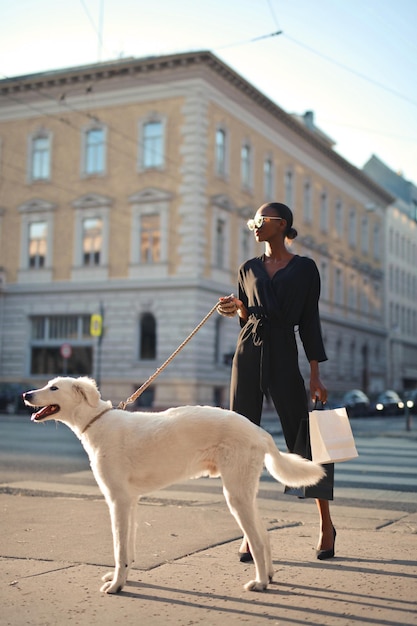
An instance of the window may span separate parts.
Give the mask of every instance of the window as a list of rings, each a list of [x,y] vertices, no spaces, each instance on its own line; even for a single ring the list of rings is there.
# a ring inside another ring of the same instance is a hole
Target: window
[[[225,320],[219,316],[218,316],[215,321],[214,354],[214,365],[230,366],[233,358],[234,354],[233,352],[227,351],[226,344],[227,346],[227,332]]]
[[[335,291],[334,300],[335,304],[339,305],[343,305],[343,281],[342,272],[340,268],[336,268],[335,273]]]
[[[373,236],[373,255],[375,260],[380,260],[381,258],[381,231],[380,224],[376,224],[374,225]]]
[[[264,162],[264,198],[267,200],[272,200],[274,194],[273,183],[273,162],[271,158],[266,158]]]
[[[30,319],[31,332],[30,361],[30,375],[56,375],[60,374],[71,375],[92,375],[93,367],[93,356],[92,339],[90,335],[90,315],[53,315],[49,316],[35,316]],[[66,360],[61,356],[60,349],[63,343],[70,343],[72,350],[71,356]]]
[[[285,173],[284,183],[285,195],[285,203],[291,208],[293,204],[294,197],[294,178],[292,170],[288,169]]]
[[[161,239],[160,214],[143,214],[140,219],[140,251],[141,249],[140,260],[143,263],[156,263],[161,261]]]
[[[31,159],[30,176],[32,181],[41,180],[48,180],[50,177],[50,138],[46,135],[33,137],[31,144]]]
[[[90,193],[77,198],[72,204],[75,210],[74,257],[74,262],[71,272],[71,278],[76,281],[97,280],[108,280],[108,264],[110,241],[110,211],[113,199],[97,193]]]
[[[252,235],[246,226],[241,230],[241,252],[239,261],[242,263],[250,257],[251,253],[251,247]]]
[[[251,186],[251,146],[247,143],[242,146],[241,151],[241,177],[242,185],[245,189],[249,189]]]
[[[146,271],[148,278],[160,278],[168,275],[168,260],[169,219],[172,196],[165,191],[154,187],[145,188],[129,197],[131,205],[132,223],[130,231],[130,255],[129,278],[143,278],[144,264],[146,264]]]
[[[96,266],[100,265],[100,258],[102,247],[102,242],[103,238],[102,231],[103,230],[102,221],[100,218],[87,218],[83,220],[83,266]]]
[[[217,218],[216,223],[216,234],[215,247],[215,266],[220,269],[224,267],[225,262],[225,258],[226,234],[225,235],[226,226],[225,221],[221,218]]]
[[[84,171],[86,175],[100,174],[104,173],[105,165],[105,132],[103,128],[93,128],[85,132],[85,144],[84,167]]]
[[[351,274],[350,277],[349,287],[348,294],[348,305],[350,309],[355,310],[356,310],[357,297],[356,290],[356,279],[354,274]]]
[[[226,132],[222,129],[217,129],[216,133],[215,144],[215,170],[217,175],[224,177],[226,174]]]
[[[365,215],[362,219],[361,234],[361,250],[364,255],[368,255],[369,245],[369,224],[368,219]]]
[[[335,226],[336,234],[338,238],[342,238],[343,236],[343,205],[341,200],[336,201],[335,214]]]
[[[355,343],[356,342],[352,341],[349,347],[349,377],[352,381],[355,377],[356,371],[356,362],[355,364],[356,356],[356,348]]]
[[[323,299],[324,300],[328,300],[329,294],[328,268],[328,265],[326,261],[322,261],[320,265],[320,269],[321,291],[321,295]]]
[[[343,378],[343,367],[344,359],[340,358],[343,353],[343,343],[341,338],[336,339],[336,354],[340,356],[336,360],[337,374],[337,378],[339,379]]]
[[[223,324],[222,323],[222,319],[218,316],[215,321],[215,328],[214,351],[214,362],[216,365],[221,363],[221,337]]]
[[[362,282],[362,288],[360,296],[360,311],[366,315],[369,311],[369,284],[367,278],[364,278]]]
[[[321,231],[325,233],[328,232],[328,201],[327,192],[323,191],[321,195],[320,210],[320,227]]]
[[[304,222],[308,224],[312,224],[312,195],[311,184],[309,180],[304,182],[303,197],[303,212]]]
[[[141,316],[140,323],[140,349],[139,347],[140,360],[152,360],[156,358],[156,321],[154,315],[151,313],[145,313]]]
[[[29,235],[28,249],[29,251],[29,268],[41,268],[45,266],[47,247],[47,223],[43,221],[29,223],[29,229],[28,227]]]
[[[54,229],[54,213],[56,205],[38,198],[22,203],[18,208],[21,218],[20,239],[19,243],[20,253],[18,274],[17,279],[19,283],[52,281],[53,253],[52,241]]]
[[[142,164],[141,162],[142,169],[161,168],[164,164],[164,153],[163,130],[163,125],[161,121],[149,121],[144,124],[142,130]]]
[[[356,246],[356,212],[354,208],[351,208],[349,216],[349,243],[350,247],[355,248]]]

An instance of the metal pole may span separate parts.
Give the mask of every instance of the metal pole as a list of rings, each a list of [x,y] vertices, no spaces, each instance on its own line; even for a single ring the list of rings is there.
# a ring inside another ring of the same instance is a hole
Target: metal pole
[[[407,401],[405,404],[405,408],[406,426],[406,431],[408,432],[412,431],[411,430],[412,421],[410,408]]]

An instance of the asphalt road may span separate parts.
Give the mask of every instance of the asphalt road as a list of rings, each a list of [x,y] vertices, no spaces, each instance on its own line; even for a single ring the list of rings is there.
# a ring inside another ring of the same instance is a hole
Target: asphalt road
[[[406,430],[406,421],[404,417],[359,418],[351,420],[352,429],[354,433],[359,454],[358,459],[337,465],[337,484],[343,486],[417,493],[417,418],[414,418],[411,433]],[[31,422],[29,414],[9,415],[0,414],[0,483],[31,479],[36,480],[65,480],[65,476],[89,470],[89,460],[79,440],[69,428],[61,423],[52,421],[36,424]],[[285,444],[280,430],[278,418],[272,416],[263,423],[264,427],[272,433],[280,449],[285,451]]]

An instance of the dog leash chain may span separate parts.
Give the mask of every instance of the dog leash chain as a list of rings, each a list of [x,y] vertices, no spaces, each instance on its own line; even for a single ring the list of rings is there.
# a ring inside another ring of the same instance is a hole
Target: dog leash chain
[[[153,381],[169,364],[175,357],[185,346],[205,323],[216,310],[220,302],[217,302],[189,335],[157,370],[125,401],[121,401],[117,407],[121,409],[125,409],[127,405],[135,401],[149,386]]]

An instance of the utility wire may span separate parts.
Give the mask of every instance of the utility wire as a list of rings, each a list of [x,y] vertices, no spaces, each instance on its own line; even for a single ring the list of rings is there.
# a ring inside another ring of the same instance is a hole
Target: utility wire
[[[264,35],[259,36],[249,39],[238,42],[233,43],[218,47],[214,50],[221,50],[232,47],[236,46],[245,45],[249,43],[252,43],[261,40],[270,38],[275,37],[283,33],[280,29],[278,31]]]
[[[103,38],[101,30],[101,28],[97,28],[97,27],[84,1],[85,0],[80,0],[82,7],[83,7],[86,14],[90,23],[96,34],[98,38],[99,46],[99,50],[101,50],[103,46]],[[101,10],[100,21],[102,20],[102,12]],[[100,0],[101,3],[104,0]]]
[[[344,70],[349,72],[358,77],[378,87],[415,106],[417,106],[417,102],[395,90],[373,79],[350,67],[341,63],[333,58],[321,53],[307,45],[289,36],[284,34],[287,39],[293,43],[307,50],[312,53]]]

